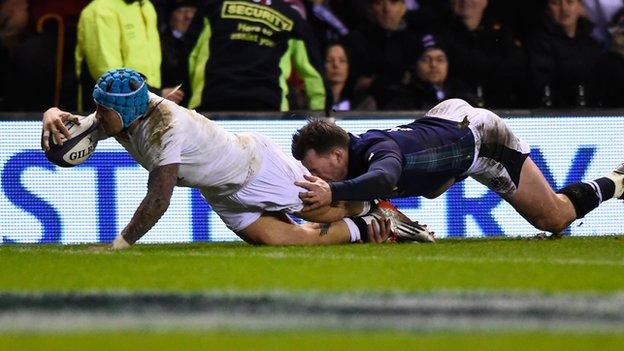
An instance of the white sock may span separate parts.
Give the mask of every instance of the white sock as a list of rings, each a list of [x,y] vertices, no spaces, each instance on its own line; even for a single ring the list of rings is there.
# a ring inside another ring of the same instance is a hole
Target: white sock
[[[343,218],[343,221],[347,224],[350,234],[351,238],[351,242],[357,242],[361,240],[361,236],[360,231],[358,227],[352,219],[348,218]]]
[[[612,172],[606,176],[608,178],[612,180],[615,184],[614,198],[618,198],[622,196],[624,193],[624,174],[620,174],[615,172]]]

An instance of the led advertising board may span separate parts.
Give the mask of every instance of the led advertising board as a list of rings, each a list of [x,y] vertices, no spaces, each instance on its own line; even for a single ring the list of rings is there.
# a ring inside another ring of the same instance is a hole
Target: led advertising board
[[[40,148],[41,122],[29,121],[0,121],[0,242],[39,243],[87,243],[110,242],[127,223],[145,194],[148,174],[112,139],[101,141],[92,157],[83,165],[67,169],[49,164]],[[506,120],[517,135],[527,141],[532,147],[532,157],[553,187],[560,188],[571,182],[601,177],[624,160],[624,117],[563,117],[512,117]],[[447,193],[434,200],[415,198],[395,200],[396,204],[410,217],[428,224],[438,237],[531,236],[539,233],[497,195],[472,179],[454,185]],[[176,188],[169,210],[140,243],[239,240],[226,227],[194,189]],[[606,235],[621,232],[624,202],[612,200],[572,225],[567,233],[573,235]],[[216,122],[231,132],[254,131],[270,136],[290,155],[291,134],[304,124],[304,120],[230,120]],[[359,120],[338,120],[338,124],[352,132],[386,128],[410,122],[410,119],[363,119]]]

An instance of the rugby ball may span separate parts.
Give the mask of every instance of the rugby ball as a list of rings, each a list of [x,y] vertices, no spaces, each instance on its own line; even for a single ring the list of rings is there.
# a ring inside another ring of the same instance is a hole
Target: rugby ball
[[[89,118],[82,118],[79,125],[68,120],[65,124],[72,137],[68,140],[63,136],[61,137],[63,144],[61,145],[57,144],[52,136],[50,136],[49,143],[50,149],[44,153],[49,161],[61,167],[73,167],[83,163],[92,155],[97,145],[97,137],[99,125],[95,119]]]

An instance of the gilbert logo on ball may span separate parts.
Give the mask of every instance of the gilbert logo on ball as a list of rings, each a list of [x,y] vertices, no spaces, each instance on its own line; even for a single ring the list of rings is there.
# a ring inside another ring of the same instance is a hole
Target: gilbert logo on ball
[[[94,119],[82,118],[79,125],[69,121],[64,124],[69,131],[72,137],[69,141],[64,136],[62,137],[63,145],[57,144],[52,136],[50,136],[50,149],[44,153],[49,161],[61,167],[72,167],[83,163],[92,155],[97,145],[98,124]]]

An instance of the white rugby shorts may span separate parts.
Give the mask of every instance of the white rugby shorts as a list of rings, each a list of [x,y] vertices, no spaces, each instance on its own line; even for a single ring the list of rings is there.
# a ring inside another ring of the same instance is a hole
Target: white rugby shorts
[[[433,117],[446,119],[461,123],[467,116],[468,126],[472,131],[475,141],[475,156],[471,167],[463,174],[462,178],[469,176],[496,192],[504,198],[510,197],[517,191],[522,167],[531,150],[528,144],[516,136],[500,117],[491,111],[479,108],[474,108],[465,101],[460,99],[449,99],[440,103],[427,112],[425,117]]]
[[[259,170],[247,184],[235,193],[225,196],[211,197],[207,194],[202,194],[230,230],[236,233],[244,229],[260,218],[263,212],[268,211],[275,212],[279,211],[290,213],[299,211],[303,208],[303,204],[299,197],[299,193],[306,190],[294,185],[295,181],[304,180],[304,175],[311,173],[298,161],[284,153],[279,146],[267,137],[254,133],[253,135],[257,142],[257,147],[261,148],[261,165]]]

